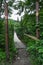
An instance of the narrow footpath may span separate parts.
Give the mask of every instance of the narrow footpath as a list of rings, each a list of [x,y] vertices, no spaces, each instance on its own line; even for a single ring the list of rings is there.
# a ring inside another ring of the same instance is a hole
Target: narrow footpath
[[[30,64],[29,55],[26,50],[26,46],[19,40],[15,32],[14,34],[14,38],[16,49],[17,47],[18,55],[16,56],[16,60],[15,60],[13,65],[32,65]]]

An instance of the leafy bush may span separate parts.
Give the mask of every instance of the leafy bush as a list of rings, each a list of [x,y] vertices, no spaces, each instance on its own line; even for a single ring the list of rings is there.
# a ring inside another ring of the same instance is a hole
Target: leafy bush
[[[36,26],[35,15],[31,15],[25,14],[25,15],[23,19],[22,21],[21,19],[20,28],[18,28],[17,35],[18,33],[18,37],[22,40],[21,41],[25,43],[27,47],[27,51],[29,52],[31,62],[35,65],[43,65],[43,17],[41,18],[40,19],[38,26],[40,30],[40,37],[39,41],[35,41],[24,35],[24,33],[29,34],[33,36],[36,36]]]
[[[8,29],[9,41],[9,47],[10,57],[11,59],[15,56],[16,52],[16,50],[13,38],[14,38],[14,21],[10,20],[8,22]],[[0,20],[0,60],[6,59],[6,57],[5,46],[6,42],[5,41],[6,37],[5,39],[5,24],[4,20]]]

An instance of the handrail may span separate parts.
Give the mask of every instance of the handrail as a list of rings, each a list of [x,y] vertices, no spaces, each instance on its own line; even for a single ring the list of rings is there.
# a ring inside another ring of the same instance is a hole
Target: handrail
[[[39,40],[37,37],[27,34],[23,34],[26,36],[27,36],[32,39],[36,41],[40,41]]]

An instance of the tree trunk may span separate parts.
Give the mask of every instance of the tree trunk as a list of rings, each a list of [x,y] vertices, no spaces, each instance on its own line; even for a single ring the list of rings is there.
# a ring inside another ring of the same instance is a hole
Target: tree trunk
[[[9,59],[9,53],[8,42],[9,44],[8,39],[8,5],[5,1],[5,24],[6,36],[6,55],[8,61]]]
[[[39,38],[40,37],[39,26],[38,27],[39,23],[39,0],[36,0],[36,37]]]

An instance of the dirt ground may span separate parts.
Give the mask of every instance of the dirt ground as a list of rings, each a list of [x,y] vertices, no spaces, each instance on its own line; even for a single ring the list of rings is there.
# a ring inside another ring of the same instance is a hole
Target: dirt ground
[[[0,62],[0,65],[31,65],[29,58],[29,56],[25,48],[23,48],[19,49],[21,48],[17,49],[18,53],[15,58],[15,59],[12,60],[14,61],[4,62]]]

